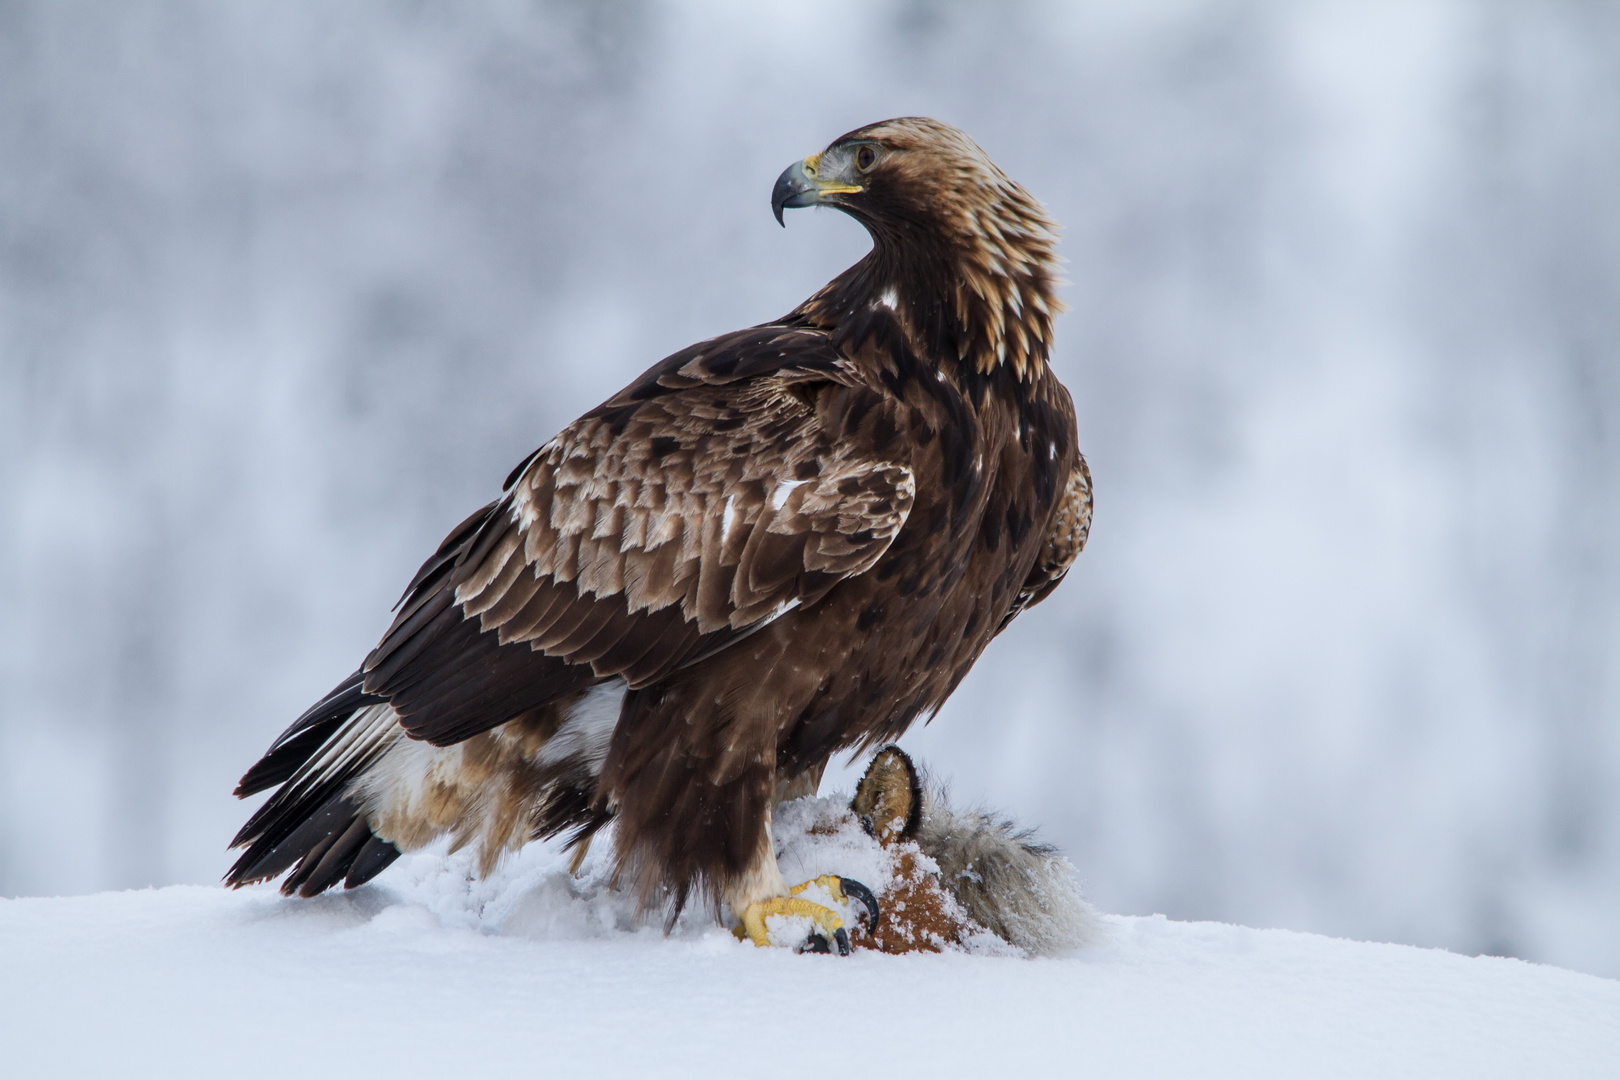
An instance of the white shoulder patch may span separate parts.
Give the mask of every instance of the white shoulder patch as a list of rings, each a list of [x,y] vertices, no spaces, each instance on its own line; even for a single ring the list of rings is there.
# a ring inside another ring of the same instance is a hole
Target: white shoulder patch
[[[727,495],[724,504],[722,520],[721,540],[722,544],[728,539],[736,521],[735,495]]]
[[[779,510],[784,506],[792,491],[806,482],[801,480],[787,480],[778,482],[771,496],[771,506],[773,510]]]

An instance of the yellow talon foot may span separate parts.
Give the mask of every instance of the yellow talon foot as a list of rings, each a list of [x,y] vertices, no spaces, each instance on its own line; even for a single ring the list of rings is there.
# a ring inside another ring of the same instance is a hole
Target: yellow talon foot
[[[790,893],[796,896],[811,886],[819,886],[830,894],[836,902],[843,903],[846,899],[843,890],[843,879],[837,875],[827,874],[799,884],[790,888]]]
[[[841,917],[831,909],[796,896],[774,897],[751,905],[743,912],[741,919],[742,930],[757,947],[771,945],[765,919],[774,915],[806,916],[827,936],[841,940],[841,953],[848,953],[847,936]]]
[[[739,939],[746,938],[758,946],[768,946],[770,942],[765,920],[772,915],[790,915],[809,917],[817,928],[801,951],[829,952],[835,947],[840,955],[848,955],[850,951],[848,934],[839,913],[830,908],[797,896],[811,885],[819,886],[839,904],[846,903],[851,894],[868,912],[869,930],[875,930],[880,916],[876,899],[863,884],[834,875],[824,875],[790,888],[793,895],[773,898],[750,905],[741,915],[740,925],[733,931]]]

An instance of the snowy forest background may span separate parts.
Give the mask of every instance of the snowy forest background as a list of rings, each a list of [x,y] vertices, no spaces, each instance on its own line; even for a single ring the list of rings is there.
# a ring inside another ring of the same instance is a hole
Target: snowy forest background
[[[0,1],[0,895],[62,893],[218,879],[243,812],[229,788],[278,731],[364,656],[417,562],[537,444],[659,357],[702,337],[779,315],[864,251],[864,233],[834,212],[770,220],[769,187],[781,168],[861,122],[919,112],[959,123],[1063,221],[1072,311],[1059,322],[1056,367],[1073,392],[1098,492],[1092,543],[1063,588],[1000,639],[935,723],[905,740],[965,798],[1004,808],[1065,848],[1101,907],[1504,953],[1620,977],[1620,228],[1620,5],[1593,3],[822,4],[764,9],[640,3],[81,3]]]

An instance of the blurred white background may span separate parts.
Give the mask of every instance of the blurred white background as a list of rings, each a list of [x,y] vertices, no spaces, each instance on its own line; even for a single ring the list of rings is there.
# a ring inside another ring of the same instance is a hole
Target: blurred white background
[[[782,314],[866,249],[860,227],[830,211],[771,221],[768,191],[781,168],[864,121],[919,112],[960,124],[1064,222],[1072,312],[1059,321],[1056,367],[1074,395],[1098,493],[1092,543],[1063,588],[999,639],[938,720],[905,740],[965,799],[1004,808],[1066,849],[1101,907],[1504,953],[1620,976],[1620,57],[1620,5],[1597,3],[1250,3],[697,5],[554,3],[0,3],[0,894],[44,894],[218,879],[244,811],[231,785],[286,724],[365,655],[418,561],[536,445],[661,356],[700,338]]]

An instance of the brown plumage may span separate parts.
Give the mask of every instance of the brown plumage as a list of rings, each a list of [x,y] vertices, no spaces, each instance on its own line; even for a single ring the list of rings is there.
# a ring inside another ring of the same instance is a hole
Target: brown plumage
[[[529,838],[569,831],[580,844],[610,820],[621,868],[646,901],[682,905],[692,891],[736,909],[783,892],[768,833],[772,804],[813,787],[832,753],[892,740],[943,703],[996,633],[1059,582],[1085,541],[1092,496],[1069,397],[1047,366],[1056,301],[1053,227],[1041,207],[954,127],[913,117],[860,128],[787,171],[777,183],[774,206],[835,205],[868,226],[873,251],[783,319],[702,342],[666,359],[537,450],[508,479],[504,495],[456,528],[407,589],[395,622],[359,671],[290,728],[241,782],[239,795],[282,785],[235,839],[248,848],[226,879],[236,885],[292,870],[285,892],[368,880],[398,852],[445,833],[481,847],[485,866]]]

